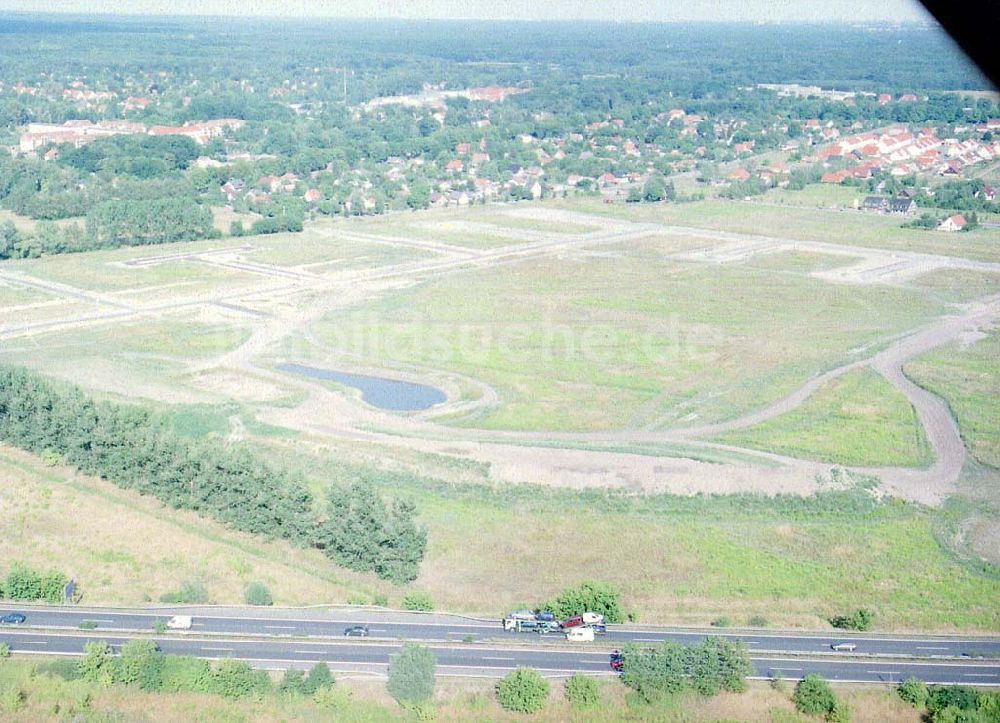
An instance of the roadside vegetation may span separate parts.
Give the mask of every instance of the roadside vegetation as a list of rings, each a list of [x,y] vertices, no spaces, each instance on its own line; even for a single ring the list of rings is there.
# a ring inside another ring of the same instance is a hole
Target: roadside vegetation
[[[9,721],[114,720],[137,720],[156,710],[156,719],[193,721],[264,720],[412,721],[420,717],[449,721],[469,720],[524,721],[525,714],[506,712],[497,699],[494,680],[438,679],[433,701],[421,707],[401,707],[392,699],[383,680],[360,678],[333,678],[307,671],[273,672],[263,694],[225,697],[216,692],[187,692],[165,688],[157,692],[144,690],[140,683],[90,682],[80,678],[77,659],[30,659],[0,659],[0,716]],[[660,720],[735,720],[765,723],[819,720],[797,716],[788,685],[778,690],[768,684],[750,681],[747,691],[739,693],[722,692],[709,698],[689,690],[648,703],[616,679],[579,677],[565,682],[551,681],[545,703],[530,719],[546,723],[570,720],[594,723]],[[838,686],[835,691],[838,700],[855,715],[854,720],[920,722],[921,712],[888,688],[869,686]],[[169,664],[171,685],[190,679],[193,672],[205,670],[200,661],[188,665],[179,657]],[[245,671],[234,668],[227,677],[232,682],[244,679]],[[315,682],[324,693],[309,692]],[[129,654],[130,661],[145,657]]]

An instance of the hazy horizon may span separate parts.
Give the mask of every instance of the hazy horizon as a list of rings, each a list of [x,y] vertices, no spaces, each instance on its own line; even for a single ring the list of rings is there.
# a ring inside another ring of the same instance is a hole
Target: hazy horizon
[[[934,22],[916,0],[888,0],[875,4],[862,0],[829,0],[819,6],[811,0],[745,0],[738,2],[714,2],[710,0],[677,0],[668,4],[646,0],[624,0],[614,3],[573,0],[551,0],[543,5],[529,0],[488,1],[484,0],[386,0],[376,3],[365,0],[341,0],[319,3],[308,0],[178,0],[168,3],[157,0],[65,0],[55,9],[48,0],[0,0],[0,11],[61,15],[268,17],[295,18],[344,18],[442,20],[482,20],[656,22],[813,22],[836,23],[881,22]]]

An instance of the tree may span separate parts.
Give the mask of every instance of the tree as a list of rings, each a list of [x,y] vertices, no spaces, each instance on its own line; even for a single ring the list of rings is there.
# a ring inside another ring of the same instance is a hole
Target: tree
[[[426,531],[418,527],[414,521],[415,508],[408,502],[397,500],[390,506],[380,497],[372,483],[363,479],[345,488],[332,485],[328,492],[327,519],[319,531],[320,540],[328,556],[345,566],[358,571],[374,571],[379,577],[399,583],[409,582],[416,577],[426,546]]]
[[[400,653],[390,660],[388,679],[388,691],[399,704],[418,704],[429,700],[433,695],[435,683],[436,657],[429,648],[414,644],[405,644]]]
[[[619,599],[619,591],[609,584],[593,581],[584,581],[579,587],[566,589],[553,600],[546,604],[541,608],[552,612],[558,617],[566,618],[586,612],[592,612],[603,615],[608,623],[619,623],[624,622],[625,616],[620,606]]]
[[[122,645],[118,662],[115,671],[114,682],[129,685],[137,685],[144,690],[157,691],[162,688],[162,673],[164,657],[157,649],[155,641],[138,639],[130,641]]]
[[[328,665],[324,662],[318,662],[310,670],[303,684],[303,692],[307,695],[312,695],[318,691],[323,689],[332,687],[334,683],[334,679],[329,669]]]
[[[549,695],[549,683],[534,669],[519,667],[498,682],[496,686],[496,691],[498,702],[505,710],[529,714],[534,713],[541,709]]]
[[[288,668],[285,672],[278,687],[278,692],[290,696],[296,696],[305,694],[304,688],[305,682],[303,670],[292,668]]]
[[[256,606],[269,606],[273,604],[273,600],[270,591],[263,583],[254,581],[248,584],[245,591],[245,600],[246,604]]]
[[[265,671],[255,671],[245,661],[232,659],[222,659],[211,673],[210,680],[211,691],[224,697],[233,698],[245,697],[256,692],[266,692],[270,687],[270,680]]]
[[[688,648],[690,678],[692,687],[700,693],[707,696],[715,695],[721,690],[732,692],[742,692],[746,687],[746,679],[753,671],[745,644],[742,641],[710,637],[698,644]]]
[[[576,709],[583,709],[596,706],[599,700],[599,692],[597,683],[593,678],[577,673],[566,681],[564,688],[565,695],[571,706]]]
[[[833,710],[836,703],[836,698],[830,685],[826,680],[815,674],[809,674],[797,684],[793,696],[793,701],[797,710],[808,715],[824,715],[829,713]]]
[[[921,709],[925,706],[928,698],[928,692],[926,684],[921,680],[914,677],[911,677],[901,683],[897,688],[897,692],[900,698],[916,708]]]
[[[111,653],[110,647],[107,642],[89,642],[85,644],[85,655],[79,662],[78,667],[81,678],[86,681],[96,683],[105,687],[110,687],[115,677],[116,660]]]
[[[657,175],[651,175],[643,190],[643,200],[647,202],[659,202],[665,200],[672,199],[673,193],[673,184],[665,184],[663,178]]]

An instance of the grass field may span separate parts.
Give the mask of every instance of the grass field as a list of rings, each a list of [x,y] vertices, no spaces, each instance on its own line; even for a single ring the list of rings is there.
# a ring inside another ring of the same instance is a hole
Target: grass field
[[[347,596],[381,588],[377,582],[332,566],[320,552],[295,549],[280,542],[265,542],[261,538],[234,532],[190,512],[167,509],[155,500],[119,489],[109,482],[79,475],[63,467],[46,467],[39,459],[0,445],[0,495],[5,513],[0,520],[0,551],[7,565],[18,560],[34,568],[59,570],[79,581],[84,603],[138,604],[178,588],[187,579],[201,579],[214,602],[242,603],[244,586],[254,579],[265,583],[273,593],[276,604],[301,604],[346,600]]]
[[[372,304],[330,314],[314,328],[320,338],[360,356],[371,365],[410,362],[433,368],[457,371],[489,383],[499,391],[504,404],[465,424],[500,429],[594,430],[635,426],[650,422],[671,426],[691,420],[712,421],[729,418],[781,397],[818,372],[835,365],[887,335],[919,325],[943,310],[920,292],[888,286],[844,287],[796,274],[776,274],[744,265],[703,266],[672,261],[662,256],[662,244],[636,242],[603,255],[547,259],[448,277],[388,296]]]
[[[259,699],[228,700],[211,694],[175,693],[145,693],[136,687],[114,686],[110,688],[81,681],[66,681],[35,670],[46,661],[13,659],[0,664],[0,695],[16,688],[24,695],[18,711],[5,711],[5,721],[53,721],[71,719],[130,721],[147,720],[149,711],[156,711],[155,720],[169,723],[334,720],[345,723],[414,720],[414,714],[401,708],[387,693],[384,681],[356,676],[336,681],[332,705],[321,705],[308,698],[273,694]],[[780,691],[762,682],[751,682],[747,691],[740,694],[723,693],[709,699],[689,692],[649,705],[636,700],[617,679],[599,678],[599,704],[583,711],[568,706],[561,681],[551,681],[549,695],[544,708],[529,719],[548,723],[571,720],[585,723],[660,721],[670,722],[739,720],[755,723],[798,723],[807,719],[797,716],[790,698],[792,686],[788,683]],[[430,711],[434,720],[451,722],[480,721],[524,721],[526,716],[506,712],[497,704],[491,680],[438,679]],[[836,695],[847,706],[855,723],[883,723],[888,720],[915,723],[921,719],[917,710],[902,702],[889,687],[861,686],[837,686]]]
[[[8,309],[10,307],[14,307],[23,305],[36,304],[52,300],[57,298],[37,288],[26,287],[2,281],[0,281],[0,308]]]
[[[837,464],[859,466],[928,466],[933,460],[933,455],[913,408],[904,396],[873,370],[866,368],[847,373],[833,380],[815,393],[800,407],[776,418],[752,427],[727,433],[716,438],[721,442]]]
[[[1000,468],[1000,364],[1000,331],[992,331],[989,335],[965,347],[955,345],[936,350],[914,360],[905,366],[905,373],[917,383],[942,397],[946,400],[957,420],[963,438],[971,454],[981,463],[996,468]]]

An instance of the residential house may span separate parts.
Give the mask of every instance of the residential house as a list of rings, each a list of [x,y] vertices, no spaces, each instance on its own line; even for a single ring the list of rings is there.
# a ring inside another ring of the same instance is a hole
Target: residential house
[[[940,231],[951,232],[957,232],[963,230],[965,227],[967,222],[962,214],[955,214],[944,220],[936,229]]]
[[[889,204],[889,213],[896,215],[914,215],[918,209],[916,202],[911,198],[901,196],[891,200]]]
[[[888,212],[890,208],[890,202],[888,198],[880,196],[867,196],[862,202],[861,206],[863,210],[883,212]]]

